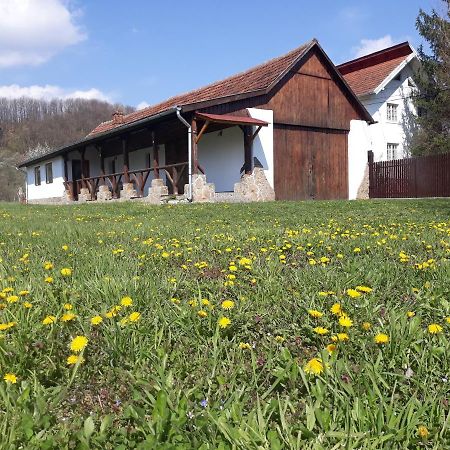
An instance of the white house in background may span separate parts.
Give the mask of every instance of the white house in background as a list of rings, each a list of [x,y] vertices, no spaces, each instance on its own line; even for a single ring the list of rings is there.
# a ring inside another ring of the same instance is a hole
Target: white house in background
[[[349,136],[349,198],[353,199],[357,197],[358,190],[363,180],[367,162],[367,152],[372,149],[374,155],[374,161],[400,159],[408,156],[404,144],[405,139],[404,124],[405,113],[415,113],[411,97],[412,92],[415,87],[412,77],[419,63],[417,55],[415,51],[408,42],[405,42],[344,63],[336,67],[372,116],[376,123],[369,126],[366,122],[352,119]]]

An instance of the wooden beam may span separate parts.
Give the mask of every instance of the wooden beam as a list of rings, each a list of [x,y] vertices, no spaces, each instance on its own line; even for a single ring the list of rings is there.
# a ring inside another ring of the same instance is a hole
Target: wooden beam
[[[202,136],[206,130],[211,121],[207,120],[204,124],[200,132],[196,138],[196,143],[198,144]]]
[[[68,159],[67,154],[65,154],[63,155],[64,165],[64,175],[65,181],[68,181],[68,168],[67,163]]]
[[[198,174],[198,153],[197,138],[196,140],[197,134],[197,121],[195,117],[193,117],[191,123],[191,129],[192,137],[191,135],[192,143],[192,158],[193,174]]]
[[[129,172],[128,174],[129,168],[129,159],[128,140],[126,136],[122,138],[122,144],[123,162],[124,182],[125,183],[129,183],[130,181]]]
[[[254,141],[254,140],[262,128],[262,126],[259,126],[256,130],[251,137],[251,140]]]
[[[251,174],[253,171],[254,162],[253,153],[252,127],[246,126],[244,129],[244,165],[246,174]]]
[[[153,130],[152,135],[152,139],[153,155],[154,179],[158,179],[160,178],[159,167],[159,149],[156,140],[155,132]]]

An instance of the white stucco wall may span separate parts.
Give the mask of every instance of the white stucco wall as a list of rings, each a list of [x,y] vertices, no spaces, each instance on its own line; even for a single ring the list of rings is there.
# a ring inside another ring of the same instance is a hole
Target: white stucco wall
[[[376,94],[360,98],[361,101],[377,123],[369,126],[365,121],[351,121],[348,148],[349,174],[349,199],[355,199],[360,185],[363,179],[367,161],[367,154],[370,149],[374,152],[374,161],[380,161],[387,160],[387,143],[398,144],[397,153],[397,160],[408,156],[404,147],[405,135],[403,125],[403,117],[405,113],[405,106],[414,111],[411,98],[412,89],[408,84],[409,80],[413,73],[411,65],[407,65],[400,73],[400,80],[391,80],[383,90]],[[398,121],[394,123],[387,120],[387,103],[396,104]]]
[[[27,167],[26,171],[27,171],[26,179],[27,185],[27,199],[31,200],[48,199],[62,196],[64,192],[64,186],[63,182],[64,172],[63,157],[56,157],[32,166]],[[45,164],[52,162],[53,182],[47,184],[46,181]],[[35,167],[40,166],[41,184],[38,186],[35,185]]]
[[[206,133],[199,142],[198,151],[199,163],[205,170],[207,181],[215,184],[215,188],[216,192],[231,192],[234,188],[234,184],[240,180],[240,170],[244,163],[244,142],[242,130],[238,126],[234,126],[218,132]],[[251,108],[249,111],[251,117],[263,120],[269,123],[269,127],[263,127],[254,141],[253,148],[254,155],[260,162],[264,168],[269,182],[273,188],[273,111]]]

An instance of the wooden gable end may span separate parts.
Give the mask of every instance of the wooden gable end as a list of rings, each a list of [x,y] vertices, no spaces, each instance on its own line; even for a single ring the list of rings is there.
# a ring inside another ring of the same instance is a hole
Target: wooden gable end
[[[348,93],[339,77],[322,56],[319,50],[313,48],[306,59],[302,61],[287,74],[284,81],[280,82],[270,94],[270,98],[264,107],[274,110],[274,123],[279,124],[345,130],[349,130],[351,119],[361,119],[361,114],[357,111],[354,101]]]

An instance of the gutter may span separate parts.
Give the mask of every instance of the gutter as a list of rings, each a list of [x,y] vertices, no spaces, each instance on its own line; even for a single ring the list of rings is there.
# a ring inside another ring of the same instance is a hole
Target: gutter
[[[177,106],[176,109],[176,113],[179,120],[187,127],[188,131],[188,176],[189,184],[188,201],[192,203],[192,130],[191,123],[190,125],[182,115],[181,117],[181,107]]]

